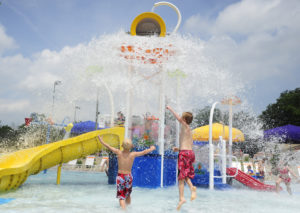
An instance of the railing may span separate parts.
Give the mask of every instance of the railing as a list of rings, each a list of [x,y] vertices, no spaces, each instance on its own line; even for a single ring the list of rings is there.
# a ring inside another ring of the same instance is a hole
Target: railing
[[[227,177],[236,177],[238,174],[238,170],[236,167],[236,171],[234,175],[230,176],[231,175],[226,175],[226,173],[225,171],[225,175],[217,176],[212,176],[215,178],[223,178],[224,176]],[[234,156],[228,156],[230,155],[226,156],[226,158],[230,158],[230,157],[235,159],[237,162],[237,158]],[[222,157],[222,155],[220,154],[214,154],[214,156],[218,156]]]

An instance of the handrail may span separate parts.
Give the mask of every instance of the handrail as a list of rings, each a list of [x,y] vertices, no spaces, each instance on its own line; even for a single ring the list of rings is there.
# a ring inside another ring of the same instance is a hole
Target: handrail
[[[236,167],[236,172],[233,176],[227,175],[225,176],[228,177],[236,177],[238,174],[238,170]],[[220,176],[215,176],[213,175],[214,178],[222,178],[223,176],[224,175]],[[237,157],[236,157],[232,155],[231,158],[235,158],[237,162]],[[214,154],[214,156],[222,156],[219,154]],[[226,156],[226,158],[229,158],[231,156]]]
[[[219,102],[214,102],[212,106],[210,111],[209,124],[209,188],[210,190],[214,189],[214,155],[214,148],[212,140],[212,128],[213,118],[214,110],[216,106]]]

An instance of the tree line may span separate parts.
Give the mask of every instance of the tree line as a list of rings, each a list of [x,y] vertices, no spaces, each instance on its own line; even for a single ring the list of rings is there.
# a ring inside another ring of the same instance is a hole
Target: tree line
[[[243,111],[235,112],[233,115],[233,126],[241,130],[245,136],[246,143],[239,143],[240,148],[246,153],[250,153],[251,155],[261,149],[260,144],[262,143],[256,143],[261,139],[261,135],[256,135],[257,130],[264,130],[290,124],[300,126],[300,88],[296,88],[295,90],[289,90],[282,92],[276,102],[268,105],[264,111],[257,117],[252,115],[248,112]],[[30,116],[33,120],[45,124],[39,124],[27,126],[24,124],[15,129],[7,125],[2,125],[0,120],[0,147],[7,147],[16,146],[30,140],[26,138],[31,138],[30,145],[28,146],[37,146],[45,143],[48,126],[45,122],[47,117],[43,114],[33,113]],[[195,128],[201,126],[208,125],[209,123],[210,106],[207,106],[201,109],[194,110],[194,120],[191,127]],[[214,113],[213,122],[221,122],[228,126],[228,112],[223,112],[217,108]],[[62,129],[51,126],[50,141],[56,141],[62,139],[65,131]]]
[[[2,125],[0,120],[0,148],[13,149],[35,147],[46,143],[46,134],[49,129],[50,133],[50,141],[52,142],[57,141],[63,139],[64,134],[64,130],[61,128],[59,128],[49,125],[46,120],[46,116],[44,114],[32,113],[29,115],[33,122],[33,124],[26,126],[25,123],[19,126],[15,129],[7,125]]]

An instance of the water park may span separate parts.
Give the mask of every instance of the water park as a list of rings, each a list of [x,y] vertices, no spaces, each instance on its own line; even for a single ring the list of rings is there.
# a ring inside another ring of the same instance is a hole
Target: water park
[[[196,105],[204,102],[208,106],[202,118],[194,116],[195,119],[208,121],[203,125],[192,125],[193,150],[195,154],[193,185],[197,187],[197,198],[184,204],[180,211],[187,212],[299,212],[300,184],[299,180],[300,172],[300,126],[288,125],[267,130],[261,134],[258,121],[236,116],[236,112],[247,105],[247,99],[239,93],[242,84],[236,82],[234,77],[214,65],[214,61],[203,55],[204,45],[193,37],[177,35],[182,21],[181,9],[169,2],[156,2],[149,12],[141,12],[132,20],[129,32],[120,32],[100,37],[74,53],[65,52],[66,67],[71,73],[54,82],[52,104],[46,117],[28,116],[25,120],[24,128],[32,128],[45,127],[45,140],[39,145],[21,148],[12,152],[0,154],[0,212],[110,212],[121,211],[116,198],[116,178],[118,174],[118,157],[98,141],[100,135],[109,146],[122,150],[124,139],[131,138],[135,151],[142,151],[154,145],[156,150],[135,159],[132,168],[133,184],[132,203],[128,208],[128,212],[175,212],[178,199],[178,154],[171,149],[179,146],[180,136],[180,125],[165,107],[169,105],[175,108],[180,114],[187,110],[191,102]],[[90,94],[97,94],[95,121],[76,122],[80,110],[78,98],[84,96],[83,102],[95,97]],[[67,101],[76,101],[73,122],[65,113],[64,107],[55,102],[55,91],[63,83]],[[162,7],[166,7],[177,16],[177,24],[171,31],[160,14],[156,13]],[[282,170],[276,168],[280,165],[286,165],[286,175],[293,174],[288,182],[277,182]],[[53,129],[63,135],[60,139],[53,139]],[[99,108],[101,104],[106,106],[107,114],[100,114]],[[249,137],[254,142],[247,147],[248,152],[243,152]],[[190,198],[186,185],[185,197]],[[62,122],[58,118],[59,114],[64,114]],[[248,135],[254,135],[255,140]]]

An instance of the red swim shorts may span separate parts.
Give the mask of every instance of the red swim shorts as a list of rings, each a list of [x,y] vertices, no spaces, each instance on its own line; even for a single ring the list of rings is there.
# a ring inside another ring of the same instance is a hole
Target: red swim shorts
[[[132,183],[133,179],[131,174],[122,174],[118,173],[118,175],[116,179],[117,189],[117,198],[120,199],[125,200],[131,194],[132,190]]]
[[[291,182],[291,178],[289,177],[281,176],[281,175],[278,177],[282,179],[284,183],[290,183]]]
[[[193,164],[195,160],[195,155],[193,150],[181,150],[179,151],[178,160],[178,178],[179,180],[184,179],[187,177],[193,179],[195,175]]]

